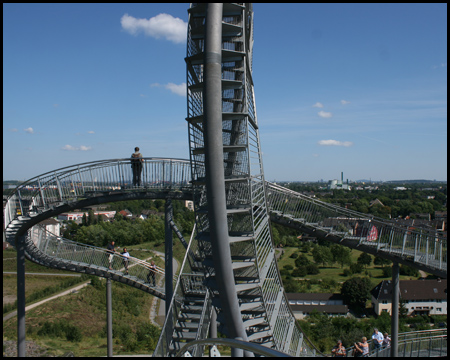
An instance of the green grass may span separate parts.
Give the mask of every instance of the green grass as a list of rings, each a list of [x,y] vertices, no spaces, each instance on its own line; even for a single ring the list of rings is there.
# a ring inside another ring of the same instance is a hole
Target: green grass
[[[392,277],[383,277],[383,272],[381,267],[373,265],[373,261],[370,267],[369,265],[362,273],[353,275],[347,277],[343,275],[344,269],[349,267],[347,265],[342,268],[338,263],[331,266],[322,267],[322,264],[317,264],[321,273],[314,275],[307,275],[303,278],[295,278],[298,279],[307,279],[316,280],[333,279],[337,282],[340,283],[344,282],[353,276],[369,276],[374,287],[383,280],[390,280]],[[278,264],[280,271],[286,265],[292,265],[295,269],[295,259],[289,257],[292,253],[304,254],[313,264],[314,262],[311,252],[307,253],[303,253],[296,247],[288,247],[283,249],[285,254],[280,257]],[[358,258],[362,252],[354,249],[351,249],[351,259],[353,263],[356,263]],[[320,287],[316,285],[312,285],[313,287],[308,291],[313,292],[320,292]],[[400,275],[400,280],[407,280],[411,279],[411,276]],[[366,270],[369,275],[364,274]]]

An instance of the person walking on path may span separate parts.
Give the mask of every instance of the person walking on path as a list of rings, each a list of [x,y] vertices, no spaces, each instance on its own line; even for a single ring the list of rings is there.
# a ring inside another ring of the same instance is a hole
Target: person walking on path
[[[131,164],[133,175],[133,186],[140,186],[141,184],[141,175],[143,167],[143,161],[142,155],[139,151],[139,147],[135,147],[135,151],[131,156]]]
[[[125,270],[125,274],[128,275],[128,266],[130,254],[128,252],[126,248],[124,248],[122,253],[121,254],[123,257],[123,263]]]
[[[109,265],[109,269],[112,270],[112,266],[113,262],[114,254],[118,248],[118,246],[116,249],[115,245],[114,247],[115,243],[113,239],[107,246],[108,261]]]
[[[373,341],[375,349],[377,349],[381,348],[384,338],[382,333],[377,330],[379,329],[375,328],[374,327],[374,332],[372,336]]]
[[[150,277],[152,281],[151,282],[153,286],[156,286],[156,266],[154,261],[152,259],[151,264],[149,267],[150,268],[149,272],[147,276],[147,281],[150,285]]]

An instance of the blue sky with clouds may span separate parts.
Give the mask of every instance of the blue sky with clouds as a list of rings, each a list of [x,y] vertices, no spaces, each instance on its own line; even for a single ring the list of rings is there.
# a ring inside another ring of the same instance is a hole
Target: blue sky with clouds
[[[447,4],[255,4],[253,76],[264,168],[267,180],[313,181],[340,178],[341,170],[349,180],[447,179]],[[188,137],[186,121],[185,69],[187,12],[188,4],[151,4],[3,4],[3,180],[24,180],[61,167],[96,160],[129,157],[136,145],[145,156],[188,158]]]

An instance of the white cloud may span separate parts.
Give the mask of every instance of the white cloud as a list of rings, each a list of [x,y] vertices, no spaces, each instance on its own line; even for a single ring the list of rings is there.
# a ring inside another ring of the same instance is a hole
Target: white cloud
[[[351,101],[341,100],[341,104],[344,105],[351,103],[349,102]]]
[[[174,93],[181,96],[186,96],[186,83],[183,83],[179,85],[171,83],[168,83],[165,87]]]
[[[12,132],[16,132],[19,130],[17,128],[13,128],[9,130]]]
[[[162,85],[158,83],[154,83],[149,86],[154,87],[163,87],[171,91],[171,92],[180,96],[186,96],[186,83],[182,83],[178,85],[173,83],[169,83],[164,85]]]
[[[145,35],[153,37],[157,39],[164,38],[175,43],[182,43],[186,41],[187,33],[187,23],[179,18],[175,18],[171,15],[163,13],[149,19],[140,19],[124,14],[121,19],[121,25],[124,30],[133,35],[135,35],[142,31]]]
[[[332,113],[330,112],[321,111],[319,112],[318,113],[319,116],[324,118],[328,118],[332,117]]]
[[[73,151],[87,151],[93,149],[89,146],[85,146],[83,145],[79,147],[75,147],[70,145],[65,145],[62,149],[62,150]]]
[[[96,132],[92,131],[88,131],[88,134],[94,134]]]
[[[323,104],[319,102],[315,102],[317,103],[312,106],[312,107],[323,108]]]
[[[24,129],[24,131],[30,134],[33,134],[34,132],[33,128],[29,127],[29,128]]]
[[[319,142],[318,140],[318,145],[325,146],[341,146],[348,147],[353,145],[353,143],[349,141],[345,141],[343,142],[335,140],[320,140]]]

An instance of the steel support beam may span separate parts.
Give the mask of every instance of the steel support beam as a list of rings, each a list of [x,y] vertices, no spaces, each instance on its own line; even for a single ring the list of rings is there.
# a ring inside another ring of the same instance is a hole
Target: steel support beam
[[[112,328],[112,298],[111,283],[111,279],[107,277],[106,282],[106,300],[107,322],[107,357],[112,357],[113,355],[113,342],[112,335],[113,337]]]
[[[392,296],[392,301],[391,324],[391,352],[390,357],[398,357],[398,335],[399,313],[399,296],[400,292],[399,287],[399,263],[394,261],[392,268],[392,283],[393,287]]]
[[[26,235],[23,235],[17,238],[16,248],[17,254],[17,327],[18,331],[17,336],[17,351],[18,357],[26,357],[25,336],[26,333],[25,328],[25,261],[25,239]]]
[[[172,200],[169,198],[167,198],[165,204],[165,280],[165,291],[166,295],[165,304],[165,312],[167,317],[169,308],[173,295],[173,281],[172,283],[173,275],[173,244],[172,229],[171,224],[173,221],[173,213]]]
[[[212,250],[217,282],[220,294],[221,305],[225,316],[230,338],[240,337],[247,342],[247,337],[239,309],[239,305],[234,282],[234,276],[232,267],[227,220],[224,175],[224,164],[222,130],[222,27],[223,3],[207,3],[204,60],[204,84],[203,95],[205,157],[205,165],[206,185],[208,204],[208,212]]]

